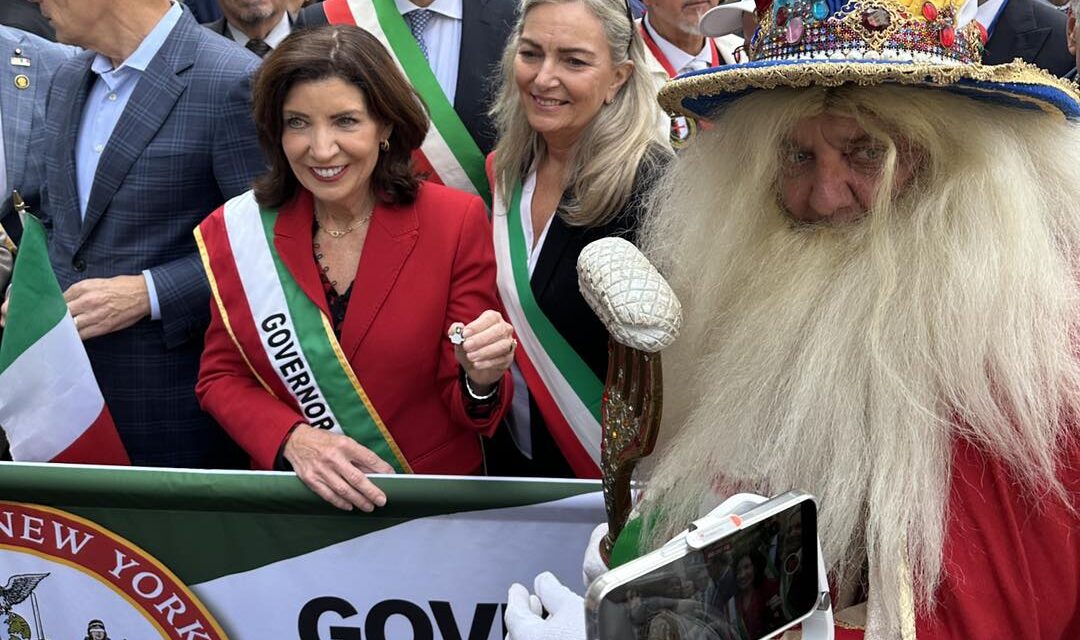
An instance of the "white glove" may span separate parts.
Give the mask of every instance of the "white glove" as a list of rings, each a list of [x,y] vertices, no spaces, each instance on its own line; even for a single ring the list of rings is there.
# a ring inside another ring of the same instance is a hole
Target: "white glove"
[[[602,523],[595,528],[592,533],[585,552],[582,570],[584,586],[587,589],[595,579],[604,573],[606,573],[609,569],[602,559],[600,552],[600,544],[604,537],[608,531],[608,527],[607,523]]]
[[[544,572],[535,577],[534,587],[536,595],[530,595],[525,587],[516,583],[511,586],[508,593],[507,607],[504,615],[507,631],[506,640],[585,640],[586,636],[584,607],[583,598],[563,586],[551,572]],[[542,618],[542,608],[548,611],[548,618]]]

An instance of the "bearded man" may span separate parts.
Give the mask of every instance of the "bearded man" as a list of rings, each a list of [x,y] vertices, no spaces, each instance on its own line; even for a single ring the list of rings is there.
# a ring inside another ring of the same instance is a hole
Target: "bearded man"
[[[675,113],[712,119],[713,126],[680,154],[652,199],[655,215],[643,234],[645,249],[681,299],[685,321],[680,339],[665,354],[664,444],[649,471],[643,518],[658,523],[643,551],[666,541],[729,494],[747,490],[769,495],[800,488],[820,497],[819,534],[839,619],[862,631],[838,630],[837,638],[1080,638],[1080,447],[1078,443],[1080,290],[1080,137],[1076,88],[1020,62],[991,68],[979,64],[979,31],[970,6],[926,2],[921,15],[881,0],[851,2],[824,17],[799,14],[801,4],[779,3],[764,15],[749,62],[682,76],[665,87],[660,100]],[[507,621],[512,639],[528,640],[548,622],[521,612],[521,589],[512,589]]]

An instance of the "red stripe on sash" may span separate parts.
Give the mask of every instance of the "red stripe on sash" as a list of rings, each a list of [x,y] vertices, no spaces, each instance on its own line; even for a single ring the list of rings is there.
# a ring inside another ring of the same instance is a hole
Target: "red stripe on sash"
[[[350,9],[346,0],[326,0],[322,4],[327,20],[332,25],[341,25],[343,24],[355,26],[355,22]]]
[[[527,383],[529,392],[545,420],[547,428],[577,477],[588,479],[599,479],[601,475],[600,469],[593,461],[566,420],[528,356],[520,341],[515,356],[515,361]]]
[[[236,265],[235,257],[232,253],[224,217],[224,208],[219,208],[200,224],[206,252],[212,269],[215,286],[229,315],[227,326],[235,338],[243,345],[261,345],[261,339],[257,331],[257,325],[244,292]],[[292,397],[279,376],[275,374],[275,370],[263,348],[241,350],[259,378],[269,386],[277,398],[290,402]]]
[[[677,74],[676,71],[663,53],[646,27],[643,17],[640,26],[640,32],[646,45],[655,58],[662,66],[670,78],[674,78]],[[720,66],[720,58],[717,46],[711,38],[704,38],[710,47],[711,53],[711,67]]]

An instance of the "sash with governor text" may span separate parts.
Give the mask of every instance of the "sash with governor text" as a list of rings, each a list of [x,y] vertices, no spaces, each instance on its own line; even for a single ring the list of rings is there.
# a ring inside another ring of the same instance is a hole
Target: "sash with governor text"
[[[535,575],[549,569],[567,585],[580,584],[581,560],[591,531],[604,517],[603,501],[597,481],[434,477],[418,475],[371,476],[387,496],[386,506],[369,513],[339,511],[318,497],[289,472],[201,471],[0,462],[0,638],[7,640],[76,640],[87,637],[89,622],[97,620],[114,640],[502,640],[507,633],[502,622],[508,586],[514,582],[531,584]]]
[[[485,158],[466,128],[439,84],[434,73],[393,0],[327,0],[322,5],[329,23],[355,25],[371,33],[384,45],[417,93],[422,97],[430,112],[431,126],[421,148],[414,155],[414,161],[418,169],[429,174],[429,179],[454,188],[479,195],[491,207],[491,194],[487,181],[484,166]]]
[[[578,477],[600,478],[602,382],[567,342],[540,308],[532,292],[520,208],[522,189],[520,181],[514,187],[509,205],[503,202],[498,190],[493,183],[494,205],[493,228],[497,265],[497,281],[502,300],[519,342],[515,360],[555,441]]]
[[[410,471],[410,467],[366,394],[342,350],[327,316],[304,292],[283,263],[273,243],[277,211],[260,209],[251,191],[227,201],[222,211],[207,218],[194,232],[217,307],[228,332],[256,378],[268,392],[293,407],[312,426],[346,434],[392,465],[397,472]]]

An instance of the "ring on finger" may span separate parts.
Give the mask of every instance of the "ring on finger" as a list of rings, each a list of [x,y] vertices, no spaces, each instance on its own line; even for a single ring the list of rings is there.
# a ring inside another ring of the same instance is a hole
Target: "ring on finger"
[[[508,354],[512,354],[516,348],[517,344],[517,340],[515,338],[511,338],[511,341],[509,347]]]
[[[79,318],[76,316],[72,316],[72,321],[74,326],[76,330],[78,330],[79,322]]]

